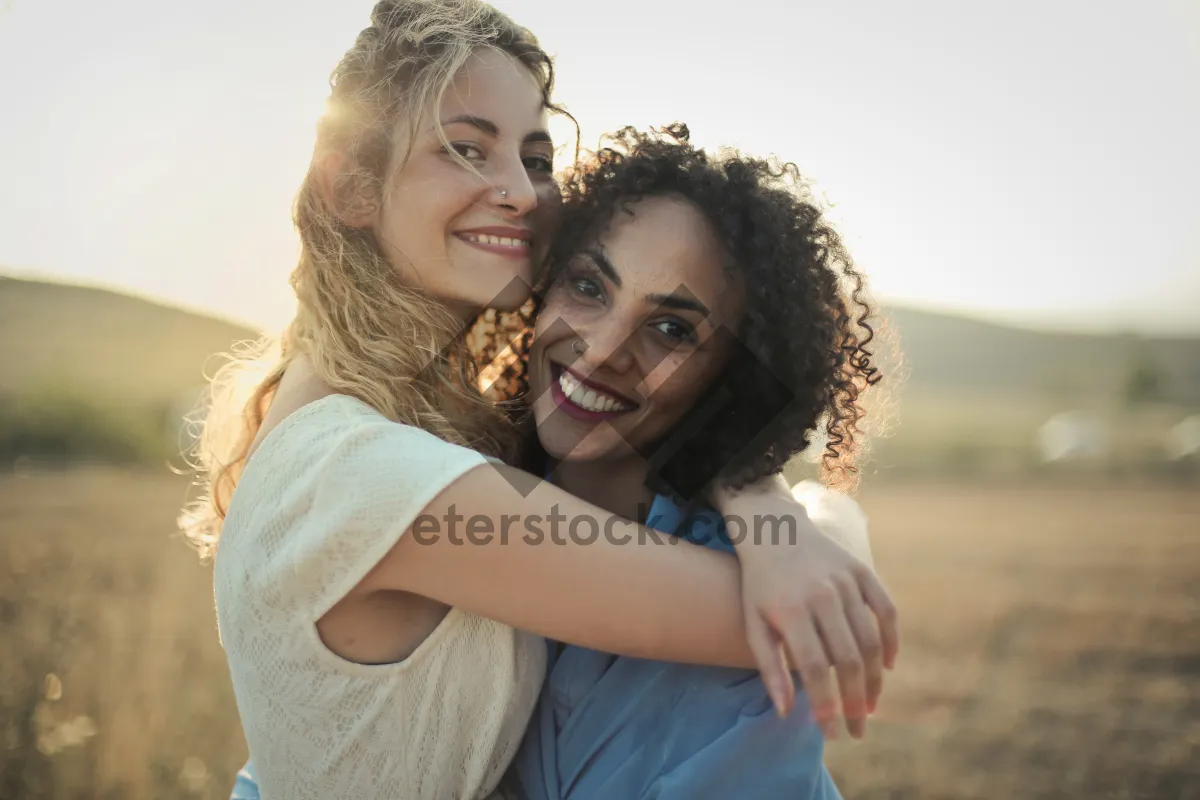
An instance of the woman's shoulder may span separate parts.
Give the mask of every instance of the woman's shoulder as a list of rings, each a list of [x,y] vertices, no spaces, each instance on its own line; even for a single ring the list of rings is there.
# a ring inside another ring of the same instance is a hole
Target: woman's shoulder
[[[331,394],[308,402],[290,411],[266,433],[251,454],[250,461],[265,453],[271,453],[283,447],[305,441],[318,440],[354,428],[375,425],[388,422],[387,418],[365,402],[345,394]]]
[[[330,395],[310,402],[285,416],[262,440],[239,479],[224,522],[216,565],[219,596],[240,598],[248,587],[272,587],[264,596],[277,596],[289,614],[297,607],[315,611],[303,618],[315,621],[363,580],[438,494],[458,478],[488,461],[481,453],[445,441],[422,429],[394,422],[364,402],[344,395]]]
[[[470,448],[446,441],[421,428],[391,420],[362,400],[343,394],[332,394],[313,401],[291,412],[266,434],[248,461],[246,471],[268,471],[285,464],[293,469],[324,470],[331,466],[331,458],[341,467],[358,471],[379,469],[382,461],[392,465],[419,464],[423,459],[485,461],[485,457]]]
[[[489,461],[480,452],[446,441],[421,428],[392,421],[365,402],[345,395],[328,395],[288,413],[261,441],[239,478],[224,527],[262,532],[267,526],[310,530],[324,542],[335,527],[352,531],[362,524],[391,530],[399,522],[402,530],[444,488],[463,474]]]

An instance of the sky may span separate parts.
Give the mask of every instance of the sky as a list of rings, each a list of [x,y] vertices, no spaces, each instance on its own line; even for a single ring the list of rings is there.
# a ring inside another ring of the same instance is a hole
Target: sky
[[[1192,0],[1021,0],[1000,4],[955,0],[680,3],[675,0],[594,3],[575,0],[501,0],[496,5],[533,31],[556,59],[559,98],[581,123],[585,147],[609,129],[685,121],[697,142],[792,160],[816,184],[878,299],[1046,328],[1200,333],[1200,5]],[[104,285],[274,329],[287,321],[294,306],[286,281],[298,248],[289,209],[308,162],[329,72],[367,20],[371,3],[358,0],[216,0],[195,4],[121,0],[70,3],[0,0],[0,267],[10,272]]]

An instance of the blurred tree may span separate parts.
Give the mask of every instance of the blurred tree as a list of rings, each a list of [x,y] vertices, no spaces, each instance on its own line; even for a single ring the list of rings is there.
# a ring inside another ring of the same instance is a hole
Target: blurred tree
[[[1138,350],[1131,358],[1122,389],[1123,399],[1128,407],[1157,401],[1163,399],[1166,381],[1162,369],[1152,357],[1144,351]]]

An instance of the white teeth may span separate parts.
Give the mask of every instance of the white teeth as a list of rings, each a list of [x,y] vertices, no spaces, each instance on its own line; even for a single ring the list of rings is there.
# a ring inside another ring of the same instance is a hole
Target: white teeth
[[[621,412],[632,410],[632,407],[612,397],[584,387],[582,383],[565,371],[560,374],[559,383],[560,388],[573,404],[594,412],[616,411]]]
[[[519,239],[482,234],[463,234],[468,241],[508,247],[525,247],[527,243],[523,240]]]

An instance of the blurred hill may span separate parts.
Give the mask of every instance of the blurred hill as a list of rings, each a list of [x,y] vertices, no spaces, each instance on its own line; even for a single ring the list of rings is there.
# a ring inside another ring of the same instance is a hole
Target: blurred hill
[[[256,336],[250,328],[107,290],[0,276],[0,393],[18,393],[35,386],[66,385],[130,405],[169,403],[202,384],[205,366],[213,354],[228,350],[232,343]],[[1200,338],[1152,338],[1129,335],[1088,335],[1025,330],[944,314],[894,307],[883,310],[897,335],[906,376],[905,395],[969,395],[1011,399],[1021,397],[1068,405],[1120,394],[1138,372],[1163,402],[1200,403]]]
[[[910,374],[908,389],[919,392],[942,390],[1026,395],[1064,402],[1082,402],[1087,398],[1119,396],[1139,374],[1144,382],[1157,381],[1157,400],[1181,403],[1200,402],[1200,338],[1143,337],[1131,334],[1098,335],[1032,331],[948,315],[902,308],[890,308],[885,311],[898,332],[903,359]]]
[[[0,394],[16,394],[35,390],[56,389],[93,393],[106,400],[130,406],[169,406],[203,386],[206,363],[214,354],[229,350],[233,342],[254,338],[256,333],[248,328],[108,290],[0,276]]]
[[[1162,461],[1167,432],[1200,407],[1200,339],[1039,332],[926,311],[885,307],[886,327],[876,352],[886,375],[893,376],[897,346],[902,363],[900,390],[882,394],[892,409],[869,413],[868,422],[888,435],[871,441],[876,474],[913,474],[951,470],[956,474],[1024,473],[1037,468],[1039,429],[1051,416],[1073,408],[1101,414],[1112,433],[1109,463],[1121,465]],[[183,414],[191,409],[204,385],[205,375],[221,363],[216,355],[257,334],[248,327],[107,290],[0,276],[0,464],[24,455],[57,461],[148,461],[178,455]],[[819,453],[815,449],[794,464],[798,468]]]

